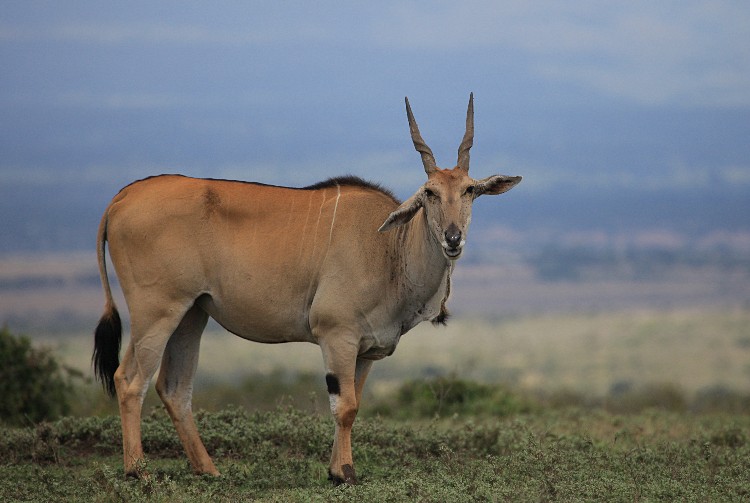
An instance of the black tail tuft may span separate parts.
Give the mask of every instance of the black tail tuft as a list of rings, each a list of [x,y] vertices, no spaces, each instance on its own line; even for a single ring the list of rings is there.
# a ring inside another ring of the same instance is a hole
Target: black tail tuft
[[[119,365],[119,354],[121,345],[122,331],[122,326],[120,317],[117,309],[113,307],[110,311],[106,312],[101,318],[95,332],[95,340],[94,351],[92,359],[95,376],[102,384],[106,392],[111,396],[115,396],[116,392],[114,380],[114,375]]]

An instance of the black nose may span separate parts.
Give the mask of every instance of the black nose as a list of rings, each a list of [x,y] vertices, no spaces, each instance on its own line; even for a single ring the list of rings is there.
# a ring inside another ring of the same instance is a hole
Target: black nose
[[[462,234],[460,230],[455,224],[451,223],[445,232],[445,239],[446,243],[450,248],[455,249],[459,247],[461,242]]]

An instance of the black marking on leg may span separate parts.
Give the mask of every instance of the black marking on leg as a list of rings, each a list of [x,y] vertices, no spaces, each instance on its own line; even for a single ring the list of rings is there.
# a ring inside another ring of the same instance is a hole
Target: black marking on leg
[[[332,373],[328,373],[325,377],[328,391],[329,394],[338,395],[340,394],[340,385],[339,380],[336,375]]]

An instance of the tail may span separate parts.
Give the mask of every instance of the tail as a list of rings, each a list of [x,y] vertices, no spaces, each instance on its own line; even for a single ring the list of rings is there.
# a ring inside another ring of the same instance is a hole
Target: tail
[[[111,289],[107,274],[106,266],[105,249],[107,238],[108,210],[104,213],[99,227],[97,239],[97,253],[100,276],[105,295],[105,310],[95,330],[94,352],[92,358],[95,376],[102,384],[107,393],[111,396],[115,396],[116,392],[114,380],[114,375],[119,365],[119,357],[122,335],[122,325],[120,317],[113,300]]]

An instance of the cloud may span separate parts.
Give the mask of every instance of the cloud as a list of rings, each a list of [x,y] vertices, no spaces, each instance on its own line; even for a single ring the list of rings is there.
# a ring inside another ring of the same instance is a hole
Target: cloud
[[[280,29],[276,26],[257,27],[245,30],[226,30],[199,24],[175,24],[168,22],[156,22],[147,21],[124,23],[92,23],[70,22],[51,27],[42,32],[27,28],[8,26],[0,26],[0,41],[34,41],[69,42],[87,44],[124,45],[128,44],[149,45],[206,46],[233,46],[237,47],[276,44],[288,42],[301,43],[312,40],[327,38],[326,31],[313,25],[300,26],[293,29]]]
[[[588,190],[608,192],[624,190],[649,192],[653,193],[675,191],[690,191],[700,188],[706,189],[717,188],[750,189],[750,165],[739,165],[711,166],[676,162],[645,174],[639,170],[609,170],[604,168],[599,171],[580,170],[553,164],[535,164],[522,159],[516,159],[506,156],[500,156],[493,164],[501,166],[512,166],[510,174],[520,174],[524,176],[524,190],[544,192],[563,190]]]
[[[114,110],[131,110],[135,109],[150,110],[169,108],[178,108],[195,105],[195,100],[189,96],[170,93],[103,93],[76,92],[61,94],[56,101],[65,106],[85,108],[96,108]]]
[[[542,78],[565,81],[588,87],[600,93],[648,104],[689,102],[697,105],[750,106],[750,4],[743,2],[698,0],[640,1],[610,3],[589,1],[569,2],[540,2],[481,0],[447,4],[437,7],[425,4],[400,4],[392,7],[390,15],[377,19],[373,33],[378,42],[390,48],[439,52],[470,53],[477,50],[492,54],[499,60],[514,55],[525,61],[528,69]],[[488,60],[480,63],[491,66],[494,61]]]
[[[371,54],[376,50],[395,65],[396,58],[416,57],[435,66],[445,61],[444,54],[459,54],[491,72],[502,60],[517,60],[530,75],[542,80],[572,84],[607,96],[647,104],[689,104],[701,106],[750,106],[750,2],[724,0],[683,0],[611,2],[584,0],[575,2],[507,0],[468,0],[463,2],[387,1],[374,6],[344,6],[332,3],[226,4],[215,6],[189,2],[176,12],[147,3],[113,13],[81,3],[60,11],[58,18],[41,9],[24,16],[14,13],[22,22],[0,24],[0,42],[36,41],[61,42],[111,46],[218,48],[263,47],[279,51],[281,59],[293,59],[289,51],[325,43],[328,47],[361,46]]]

